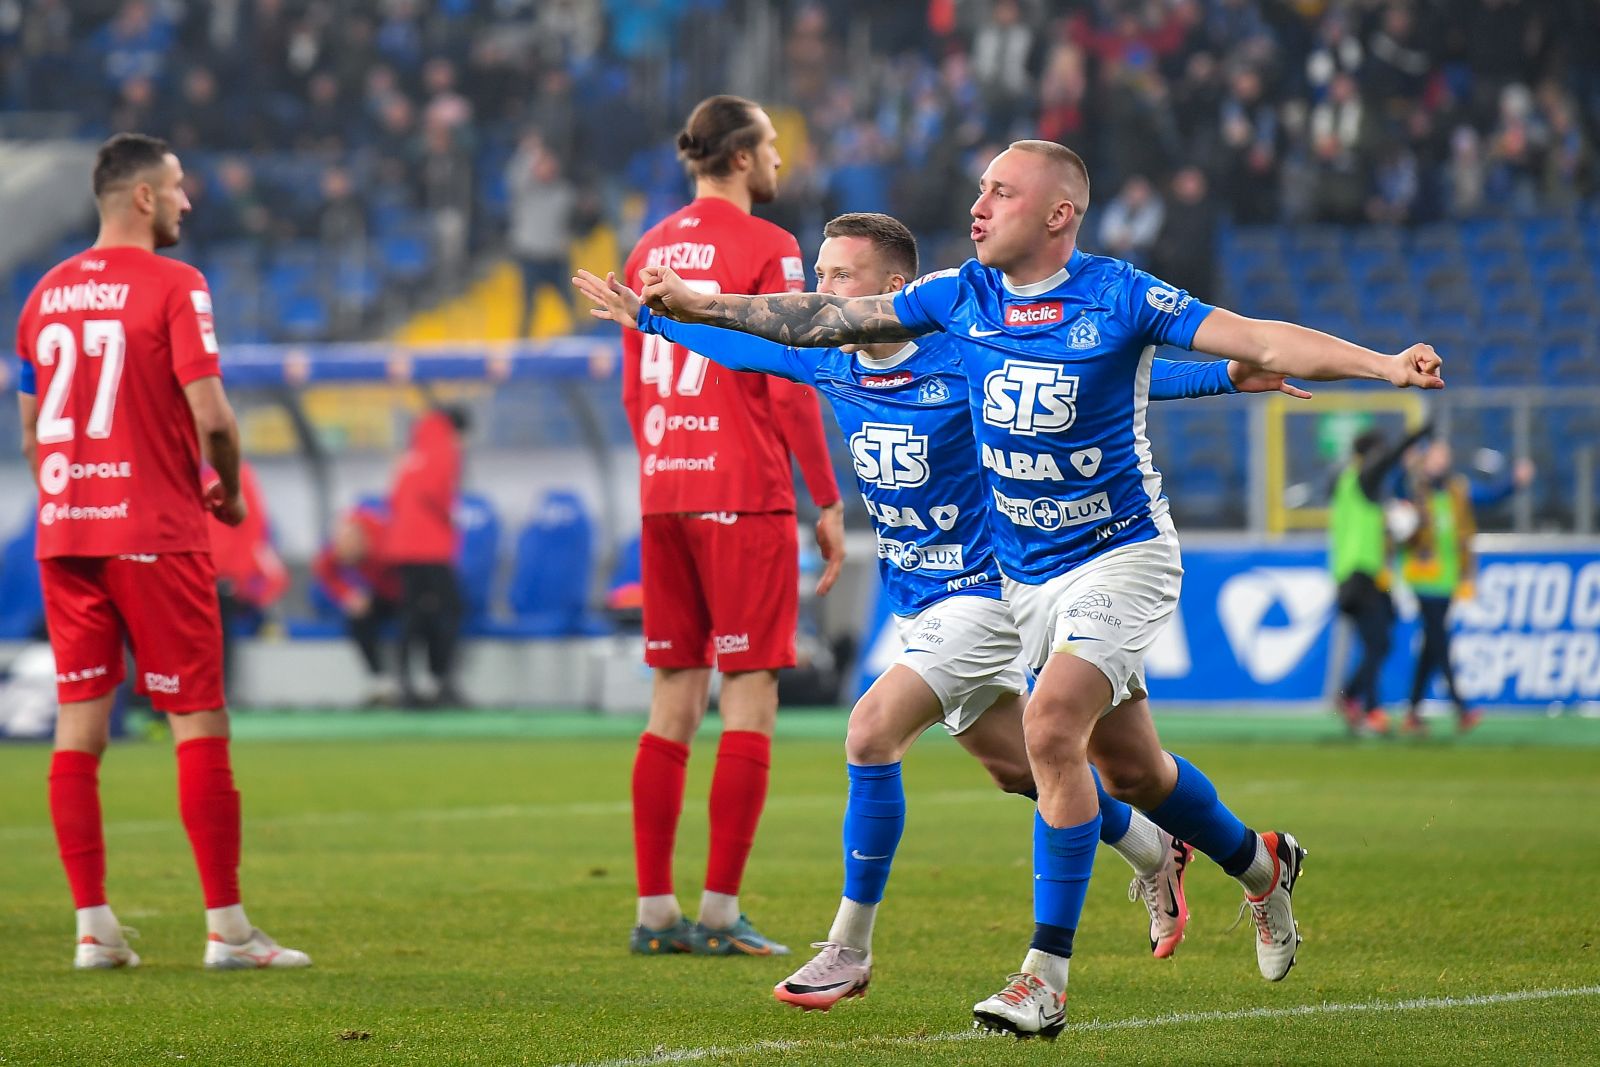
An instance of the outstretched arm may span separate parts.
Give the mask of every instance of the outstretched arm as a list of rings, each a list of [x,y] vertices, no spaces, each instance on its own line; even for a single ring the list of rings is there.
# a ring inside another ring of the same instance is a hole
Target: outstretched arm
[[[1310,398],[1311,394],[1289,383],[1283,375],[1264,371],[1233,361],[1197,361],[1169,360],[1157,357],[1153,360],[1149,393],[1149,399],[1159,401],[1241,393],[1281,392],[1300,399]]]
[[[668,268],[646,268],[641,274],[643,300],[653,311],[682,322],[699,323],[750,333],[783,344],[804,347],[826,347],[910,339],[926,331],[909,329],[900,320],[890,295],[849,298],[811,293],[794,293],[750,296],[694,293]]]
[[[1388,356],[1333,336],[1287,322],[1252,319],[1218,308],[1206,315],[1193,336],[1193,349],[1232,359],[1278,374],[1316,381],[1359,379],[1386,381],[1397,387],[1443,388],[1440,359],[1429,344],[1413,345],[1397,356]]]

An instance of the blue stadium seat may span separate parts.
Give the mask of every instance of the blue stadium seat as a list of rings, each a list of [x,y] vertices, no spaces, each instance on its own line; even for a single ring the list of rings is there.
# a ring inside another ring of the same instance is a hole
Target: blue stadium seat
[[[43,628],[44,612],[38,564],[34,557],[36,533],[36,523],[31,513],[19,531],[0,550],[0,639],[18,640],[32,638]]]
[[[518,538],[507,600],[513,616],[509,624],[495,627],[498,631],[533,637],[549,637],[604,632],[604,623],[589,612],[589,590],[593,567],[593,524],[582,498],[572,491],[548,491]]]
[[[384,236],[380,243],[380,253],[384,268],[389,277],[408,283],[416,282],[426,274],[432,262],[431,247],[426,233],[413,229],[405,229]]]
[[[466,611],[467,631],[472,632],[490,616],[493,584],[497,567],[501,521],[488,497],[477,494],[463,494],[458,500],[454,509],[455,523],[460,535],[458,555],[458,570]]]

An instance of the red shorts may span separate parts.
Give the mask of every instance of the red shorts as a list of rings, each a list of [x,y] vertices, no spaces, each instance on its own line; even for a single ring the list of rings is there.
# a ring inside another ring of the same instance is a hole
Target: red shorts
[[[40,560],[47,626],[57,669],[58,699],[63,703],[91,700],[113,691],[124,679],[124,637],[134,653],[137,692],[148,694],[155,710],[173,713],[215,710],[225,707],[222,673],[222,635],[213,564],[209,552],[111,557],[59,557]]]
[[[641,545],[645,663],[651,667],[673,669],[717,666],[723,673],[793,667],[798,608],[798,546],[795,514],[785,513],[722,513],[645,515],[642,522]]]

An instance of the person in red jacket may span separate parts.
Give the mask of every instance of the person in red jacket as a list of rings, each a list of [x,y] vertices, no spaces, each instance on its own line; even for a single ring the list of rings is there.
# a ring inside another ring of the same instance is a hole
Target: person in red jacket
[[[402,590],[398,572],[380,553],[387,537],[388,524],[384,516],[372,508],[356,507],[341,516],[330,541],[325,545],[312,564],[314,577],[345,618],[347,631],[357,646],[369,676],[367,706],[381,706],[395,703],[401,695],[396,680],[387,673],[382,643],[382,629],[399,615]]]
[[[272,541],[265,501],[253,465],[241,458],[239,471],[240,487],[247,511],[244,521],[233,526],[212,515],[208,521],[211,554],[216,575],[223,630],[223,670],[225,690],[232,690],[236,665],[234,631],[237,625],[252,629],[289,587],[289,574]],[[221,481],[209,467],[202,474],[203,487],[208,490],[212,481]]]
[[[461,434],[466,425],[465,413],[457,409],[433,408],[415,423],[410,446],[399,464],[389,501],[390,523],[381,554],[395,569],[400,581],[401,634],[398,661],[402,700],[409,706],[464,704],[454,680],[455,658],[464,605],[455,569],[459,537],[452,518],[461,475]],[[425,644],[429,670],[438,687],[430,702],[420,698],[413,685],[410,658],[413,644]]]
[[[631,947],[635,953],[786,954],[789,949],[757,932],[738,907],[740,885],[767,792],[779,669],[795,665],[798,603],[798,544],[791,456],[797,460],[813,502],[822,512],[815,533],[826,567],[817,593],[831,588],[844,556],[842,511],[817,398],[809,387],[759,374],[730,372],[663,337],[624,332],[623,399],[640,457],[644,661],[655,670],[650,715],[634,764],[632,790],[638,902]],[[794,235],[751,214],[752,205],[774,199],[780,162],[776,130],[764,109],[738,96],[713,96],[696,105],[678,138],[679,154],[695,182],[695,200],[644,233],[625,264],[625,281],[632,286],[646,267],[672,267],[701,292],[766,293],[804,290],[806,270]],[[710,792],[710,850],[697,924],[685,921],[674,891],[671,860],[683,801],[689,746],[706,712],[713,665],[723,674],[719,708],[723,725]]]

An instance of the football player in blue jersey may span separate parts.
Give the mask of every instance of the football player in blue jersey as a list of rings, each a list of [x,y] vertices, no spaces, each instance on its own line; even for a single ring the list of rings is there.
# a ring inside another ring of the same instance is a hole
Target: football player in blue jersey
[[[1175,607],[1182,571],[1177,542],[1144,428],[1154,348],[1163,343],[1193,348],[1275,373],[1312,380],[1370,379],[1403,387],[1442,388],[1441,360],[1425,343],[1391,356],[1291,323],[1251,319],[1211,307],[1119,260],[1083,254],[1075,245],[1090,191],[1087,169],[1077,154],[1054,142],[1019,140],[989,163],[970,213],[977,256],[958,269],[928,276],[895,294],[849,298],[821,293],[752,296],[695,294],[666,269],[643,275],[645,302],[672,318],[742,330],[787,344],[811,347],[902,341],[937,331],[960,335],[972,420],[988,476],[992,541],[1025,652],[1040,675],[1024,714],[1025,741],[1039,796],[1034,833],[1034,935],[1021,969],[973,1009],[976,1025],[1017,1035],[1055,1037],[1064,1027],[1069,961],[1102,820],[1088,756],[1093,751],[1110,793],[1148,812],[1155,824],[1207,854],[1240,882],[1254,923],[1258,970],[1270,981],[1288,975],[1300,940],[1290,904],[1305,852],[1290,833],[1251,831],[1224,805],[1201,770],[1162,749],[1145,701],[1142,657]]]
[[[643,312],[637,295],[616,281],[582,273],[576,282],[601,317],[665,337],[731,369],[769,373],[814,386],[829,399],[849,445],[863,500],[876,528],[880,572],[905,650],[853,708],[846,743],[850,788],[844,824],[845,889],[834,924],[816,957],[774,989],[778,1000],[824,1011],[843,998],[863,994],[871,977],[873,924],[906,817],[900,761],[918,736],[937,721],[985,766],[1002,789],[1036,798],[1023,740],[1021,709],[1027,680],[1020,639],[1005,602],[989,539],[985,486],[972,476],[978,448],[973,435],[959,350],[966,342],[946,334],[869,346],[859,352],[791,348],[734,331],[674,322]],[[1136,871],[1131,894],[1147,905],[1152,953],[1169,957],[1181,939],[1187,916],[1182,877],[1192,850],[1152,824],[1143,814],[1102,793],[1100,839],[1119,851]],[[902,223],[881,214],[844,214],[827,224],[816,266],[819,292],[844,296],[893,293],[916,275],[916,241]],[[1188,363],[1156,360],[1151,392],[1156,399],[1281,389],[1295,396],[1309,395],[1274,375],[1231,362]]]

